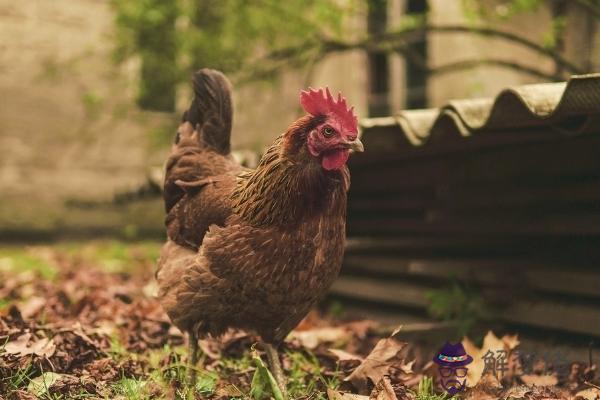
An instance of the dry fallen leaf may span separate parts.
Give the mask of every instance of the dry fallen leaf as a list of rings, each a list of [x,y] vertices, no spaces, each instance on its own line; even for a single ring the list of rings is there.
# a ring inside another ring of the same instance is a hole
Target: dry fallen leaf
[[[505,344],[508,349],[511,350],[515,349],[520,343],[519,339],[517,334],[513,335],[504,335],[501,339]]]
[[[25,302],[18,307],[21,312],[21,314],[24,319],[30,319],[35,315],[44,307],[47,302],[46,298],[38,296],[32,296]]]
[[[574,399],[577,400],[581,399],[586,400],[600,400],[600,389],[593,387],[578,392],[575,394]]]
[[[369,396],[370,400],[398,400],[394,390],[391,384],[389,377],[385,376],[375,385],[375,387]]]
[[[31,333],[25,333],[17,338],[16,340],[8,342],[4,347],[5,352],[8,354],[23,356],[33,354],[43,357],[49,357],[53,355],[56,349],[56,347],[52,339],[42,338],[29,343],[32,336]]]
[[[505,393],[504,391],[503,397],[507,399],[514,400],[526,399],[531,392],[531,388],[528,387],[523,385],[518,385],[520,386],[516,386],[509,388]]]
[[[394,335],[398,332],[394,332],[390,337],[380,340],[372,351],[358,367],[344,380],[351,382],[353,386],[357,389],[359,393],[364,394],[369,393],[369,381],[374,384],[380,381],[385,375],[389,374],[390,367],[395,366],[399,368],[400,361],[395,358],[406,344],[395,339]]]
[[[361,362],[364,360],[361,356],[350,353],[343,350],[337,349],[329,349],[328,352],[333,354],[337,359],[339,361],[352,361],[356,360]]]
[[[369,400],[369,396],[359,395],[341,392],[331,389],[327,388],[327,395],[329,400]]]
[[[28,385],[27,390],[38,397],[42,397],[42,396],[47,394],[49,389],[53,385],[61,379],[63,375],[58,373],[50,372],[46,372],[41,375],[31,380]]]
[[[465,400],[496,400],[499,398],[498,394],[502,388],[500,383],[493,375],[487,374],[482,377],[475,387],[468,389],[466,395]]]
[[[214,394],[217,399],[243,398],[244,394],[239,388],[234,385],[227,383],[223,381],[219,380],[217,384],[217,387]]]
[[[565,390],[552,386],[533,386],[529,387],[523,386],[517,386],[509,389],[498,397],[504,400],[555,400],[568,400],[572,399],[571,395]]]
[[[27,344],[32,336],[31,333],[24,333],[14,340],[7,343],[4,347],[4,351],[9,354],[19,355],[22,353],[29,354],[31,353],[27,353],[28,349],[27,348]]]
[[[143,286],[142,290],[143,294],[147,297],[152,298],[156,297],[158,294],[158,285],[156,281],[157,280],[151,279],[147,284]]]
[[[350,339],[351,335],[346,329],[339,327],[325,327],[323,328],[318,328],[301,331],[292,331],[288,337],[288,339],[296,339],[304,347],[310,350],[315,349],[320,343],[333,343],[347,341]]]
[[[413,371],[413,367],[415,363],[416,360],[414,360],[400,366],[400,370],[404,373],[407,374],[411,374],[415,371]]]
[[[558,378],[554,375],[541,375],[529,374],[525,374],[520,376],[520,378],[526,385],[533,386],[533,385],[538,386],[552,386],[558,384]]]
[[[484,356],[490,351],[496,356],[499,351],[506,351],[507,358],[509,352],[517,347],[519,343],[517,335],[512,336],[506,335],[501,338],[496,337],[492,331],[488,331],[483,341],[481,349],[476,346],[469,338],[465,337],[462,342],[466,352],[468,354],[473,358],[473,362],[468,366],[467,383],[467,387],[474,387],[480,380],[485,367],[485,363]]]
[[[356,337],[360,339],[364,339],[368,334],[370,332],[377,328],[380,325],[376,321],[370,320],[358,320],[360,321],[355,321],[345,324],[346,329],[352,332]]]
[[[24,390],[16,390],[11,393],[12,398],[16,400],[38,400],[38,396],[36,396],[33,394]]]

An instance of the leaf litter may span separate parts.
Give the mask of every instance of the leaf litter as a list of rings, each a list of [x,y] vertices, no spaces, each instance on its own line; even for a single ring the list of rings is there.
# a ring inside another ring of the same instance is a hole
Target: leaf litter
[[[77,398],[188,398],[183,384],[186,358],[183,335],[172,326],[154,297],[153,272],[156,252],[146,252],[146,246],[127,245],[114,254],[126,253],[121,260],[106,262],[104,255],[92,245],[85,245],[85,252],[55,246],[29,249],[53,267],[51,271],[19,270],[15,268],[0,268],[0,298],[5,300],[0,310],[0,399]],[[291,396],[298,399],[367,400],[451,400],[436,384],[438,373],[431,359],[437,349],[423,349],[420,344],[404,342],[398,339],[399,329],[382,338],[382,328],[376,322],[367,320],[346,322],[323,317],[319,312],[314,311],[299,325],[282,346],[282,357]],[[466,399],[540,400],[545,399],[600,400],[600,388],[595,366],[590,363],[571,363],[566,374],[561,375],[541,360],[526,374],[518,351],[519,341],[517,335],[498,337],[489,331],[480,348],[466,337],[462,344],[475,361],[469,366],[468,389],[459,396]],[[211,338],[201,341],[202,356],[194,395],[196,399],[263,398],[280,398],[281,394],[264,363],[265,356],[253,348],[258,337],[239,331],[230,331],[218,340]],[[501,374],[485,372],[484,355],[499,351],[506,352],[508,362]]]

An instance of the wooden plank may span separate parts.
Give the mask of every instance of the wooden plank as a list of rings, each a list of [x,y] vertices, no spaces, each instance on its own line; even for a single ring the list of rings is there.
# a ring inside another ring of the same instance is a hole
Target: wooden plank
[[[554,181],[548,182],[543,181],[523,183],[505,182],[487,182],[478,184],[462,185],[442,185],[435,187],[404,190],[374,195],[367,193],[351,193],[348,200],[348,209],[350,213],[372,212],[376,213],[391,212],[421,211],[425,209],[435,210],[488,211],[492,209],[515,210],[531,207],[550,209],[556,209],[574,207],[600,207],[600,179],[589,179],[582,182],[578,181],[558,182]]]
[[[365,300],[369,300],[408,307],[423,309],[427,307],[428,303],[422,287],[402,282],[388,282],[375,279],[340,276],[334,283],[330,291],[334,294]]]
[[[434,253],[445,254],[457,254],[472,253],[478,250],[485,252],[499,248],[504,248],[511,245],[517,245],[519,241],[506,238],[477,238],[473,241],[467,236],[430,235],[426,236],[422,235],[371,237],[354,236],[350,235],[346,241],[346,245],[345,254],[395,255],[430,254]]]
[[[351,167],[352,181],[352,192],[367,192],[385,189],[392,190],[416,185],[447,184],[484,182],[492,180],[499,180],[519,182],[533,182],[541,178],[548,180],[557,180],[561,177],[586,176],[600,177],[600,157],[597,157],[597,150],[600,146],[600,135],[592,135],[560,141],[512,147],[500,147],[477,152],[455,154],[433,159],[398,160],[369,166]]]
[[[436,190],[436,205],[444,208],[469,209],[497,207],[525,207],[535,205],[575,205],[579,203],[592,203],[600,201],[600,179],[589,179],[582,181],[575,180],[564,182],[557,181],[543,182],[530,182],[526,184],[510,182],[487,182],[476,185],[444,185]]]
[[[433,205],[435,200],[434,188],[429,188],[426,190],[413,190],[401,193],[389,193],[384,195],[360,194],[350,193],[348,199],[348,208],[349,212],[356,212],[375,211],[379,212],[386,211],[411,211],[422,210],[427,207]]]
[[[379,237],[359,236],[350,235],[346,242],[346,254],[391,255],[410,256],[415,257],[416,253],[428,258],[433,255],[440,257],[467,255],[472,257],[480,254],[486,257],[499,256],[507,254],[519,255],[545,251],[547,254],[549,249],[569,250],[573,252],[589,252],[589,249],[600,249],[600,237],[583,238],[570,235],[547,237],[511,234],[507,235],[457,235],[435,234],[410,234]]]
[[[489,315],[490,319],[499,319],[507,322],[537,327],[554,329],[592,335],[600,337],[600,305],[594,305],[578,302],[557,301],[552,299],[541,298],[535,301],[519,299],[513,300],[509,306],[504,308],[494,315]],[[331,290],[332,293],[356,299],[396,306],[426,309],[428,302],[425,293],[430,287],[387,280],[376,280],[372,278],[365,278],[341,276],[334,284]]]
[[[585,304],[571,304],[564,302],[543,302],[519,301],[512,304],[507,309],[503,310],[499,317],[509,322],[538,327],[542,328],[559,330],[591,335],[600,337],[600,306],[593,306]]]
[[[474,235],[485,234],[547,235],[566,235],[570,234],[583,235],[600,235],[600,213],[589,214],[583,213],[575,215],[550,215],[544,216],[516,215],[509,219],[505,216],[486,215],[470,218],[464,214],[460,216],[438,213],[429,213],[424,219],[415,217],[400,217],[380,215],[349,215],[347,226],[350,235],[379,235],[434,234],[470,234]]]
[[[511,259],[464,259],[460,260],[410,259],[397,257],[351,254],[344,257],[343,274],[349,274],[358,273],[364,275],[384,275],[391,278],[414,277],[420,277],[435,280],[446,280],[452,277],[463,281],[467,281],[490,286],[511,286],[518,285],[538,291],[595,297],[600,297],[600,270],[579,267],[571,265],[554,265],[533,260]]]

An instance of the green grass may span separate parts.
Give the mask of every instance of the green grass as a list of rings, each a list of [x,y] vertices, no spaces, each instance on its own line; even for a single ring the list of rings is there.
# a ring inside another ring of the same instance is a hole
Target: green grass
[[[31,379],[32,371],[30,366],[26,366],[26,367],[18,370],[13,374],[0,377],[0,387],[4,387],[7,392],[14,391],[27,386]]]
[[[424,377],[419,383],[418,390],[413,392],[415,396],[415,400],[459,400],[459,398],[455,396],[450,396],[447,392],[443,392],[439,394],[434,392],[434,386],[433,379],[429,377]]]
[[[59,252],[68,257],[80,258],[100,266],[109,273],[119,273],[136,272],[135,268],[142,263],[153,263],[159,258],[161,244],[154,241],[137,242],[134,244],[118,241],[105,240],[88,243],[71,242],[58,244],[52,247],[52,252]],[[46,246],[9,246],[0,248],[0,275],[5,274],[13,275],[17,274],[32,273],[45,280],[54,281],[61,267],[51,258]]]
[[[106,271],[110,273],[120,273],[135,272],[135,267],[141,263],[146,262],[155,262],[159,256],[161,244],[154,241],[146,241],[131,243],[113,240],[106,240],[89,243],[80,243],[74,242],[59,244],[56,249],[64,252],[70,256],[83,258],[87,261],[100,266]]]
[[[147,383],[147,381],[139,379],[129,378],[122,378],[118,383],[114,385],[115,391],[119,394],[123,395],[126,399],[131,400],[141,400],[146,398],[143,390]]]
[[[314,395],[314,393],[325,387],[326,388],[337,389],[340,383],[337,377],[327,378],[322,375],[322,368],[316,356],[310,352],[306,351],[301,352],[293,351],[295,352],[288,351],[286,354],[291,362],[291,367],[287,374],[287,388],[292,398]],[[322,393],[313,399],[327,399],[326,394]]]
[[[216,372],[206,371],[199,371],[197,376],[197,380],[195,389],[197,393],[205,395],[209,395],[214,393],[219,376]]]
[[[46,280],[54,280],[58,272],[58,266],[44,257],[45,255],[43,248],[39,247],[6,247],[0,249],[0,274],[14,274],[33,273]]]

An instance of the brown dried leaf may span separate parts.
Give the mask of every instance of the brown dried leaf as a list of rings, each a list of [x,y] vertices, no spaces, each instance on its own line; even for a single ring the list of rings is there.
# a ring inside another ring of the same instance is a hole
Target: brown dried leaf
[[[472,356],[473,362],[469,365],[467,377],[467,386],[472,387],[478,383],[482,376],[485,366],[484,355],[489,351],[495,354],[500,350],[506,351],[507,353],[516,348],[520,342],[517,335],[512,336],[506,335],[499,339],[492,331],[488,331],[484,339],[481,349],[476,346],[469,338],[465,337],[462,342],[465,349],[466,353]]]
[[[23,318],[25,319],[29,319],[36,315],[44,306],[47,302],[46,298],[38,296],[31,297],[24,303],[19,306],[19,309]]]
[[[415,363],[416,360],[414,360],[400,366],[400,370],[404,373],[407,374],[411,374],[415,371],[413,371],[413,367]]]
[[[12,398],[16,400],[37,400],[38,398],[37,396],[24,390],[16,390],[18,391],[13,391],[11,394]]]
[[[360,339],[364,339],[372,330],[376,329],[379,325],[378,323],[372,320],[358,320],[360,321],[355,321],[347,323],[344,325],[346,329],[353,333],[356,337]]]
[[[26,333],[21,335],[15,340],[8,342],[4,347],[5,352],[9,354],[20,355],[21,353],[30,354],[25,352],[29,351],[28,350],[27,345],[31,337],[31,333]]]
[[[329,400],[369,400],[369,396],[360,395],[340,392],[332,389],[327,388],[327,395]]]
[[[571,397],[567,391],[558,388],[554,386],[534,386],[527,388],[523,388],[520,392],[526,391],[523,398],[527,400],[548,400],[552,399],[563,400],[570,400]],[[515,397],[509,397],[511,390],[509,389],[506,395],[500,396],[500,398],[508,400],[514,399],[519,400]],[[519,394],[519,392],[515,392],[515,394]]]
[[[520,343],[520,341],[517,334],[513,335],[504,335],[501,339],[504,343],[507,349],[508,350],[512,350],[516,348]]]
[[[360,394],[369,393],[369,381],[374,384],[380,381],[384,376],[389,374],[390,367],[394,366],[394,364],[400,364],[396,358],[397,355],[407,343],[400,342],[393,338],[395,333],[390,337],[379,341],[371,352],[359,366],[344,380],[351,382]]]
[[[318,328],[301,331],[294,331],[287,337],[290,339],[295,339],[304,347],[311,350],[316,348],[320,343],[329,343],[344,342],[349,340],[351,336],[349,332],[345,329],[340,327],[326,327],[322,328]]]
[[[520,386],[515,386],[511,388],[510,388],[504,393],[503,398],[509,400],[515,400],[524,399],[528,397],[528,396],[531,392],[531,388],[528,387],[523,385],[518,385]]]
[[[498,380],[494,376],[490,374],[485,374],[480,380],[473,388],[469,388],[465,397],[466,400],[495,400],[499,399],[499,394],[502,388],[502,386]]]
[[[384,376],[375,386],[369,397],[370,400],[398,400],[398,399],[392,386],[389,377]]]
[[[555,386],[558,382],[558,378],[554,375],[542,375],[528,374],[520,375],[520,379],[527,385],[532,386],[532,385],[539,386]]]
[[[242,398],[244,395],[244,393],[240,391],[240,389],[234,385],[228,382],[222,381],[217,382],[217,387],[215,391],[215,396],[220,399],[221,398],[225,399],[236,398]]]
[[[41,338],[30,343],[31,333],[25,333],[17,338],[16,340],[8,342],[5,346],[4,349],[6,353],[19,356],[24,356],[32,354],[47,358],[52,356],[56,350],[56,346],[52,339],[45,338]]]
[[[577,392],[574,397],[575,400],[600,400],[600,389],[593,387]]]
[[[362,362],[364,360],[361,356],[350,353],[343,350],[337,349],[328,349],[328,352],[334,355],[338,361],[358,361]]]

